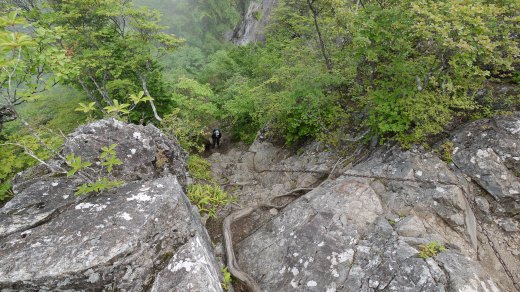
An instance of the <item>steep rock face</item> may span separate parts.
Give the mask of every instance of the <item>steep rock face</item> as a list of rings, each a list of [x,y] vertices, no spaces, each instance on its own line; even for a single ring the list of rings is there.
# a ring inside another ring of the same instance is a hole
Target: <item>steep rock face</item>
[[[520,215],[520,113],[496,119],[478,121],[469,125],[454,135],[453,141],[455,147],[452,161],[466,174],[491,195],[492,199],[505,207],[504,211],[511,215]]]
[[[250,2],[245,12],[242,16],[241,22],[236,27],[230,39],[232,43],[239,45],[245,45],[256,42],[263,42],[265,39],[264,27],[268,24],[272,10],[275,6],[276,0],[255,0]]]
[[[193,210],[182,189],[185,181],[185,155],[176,143],[166,138],[153,126],[128,125],[115,120],[103,120],[79,128],[68,137],[62,151],[64,155],[73,152],[83,160],[93,162],[93,169],[101,167],[97,163],[101,147],[116,143],[117,156],[123,161],[123,165],[114,167],[114,176],[126,182],[122,187],[95,195],[78,197],[73,194],[76,187],[83,182],[81,178],[75,177],[69,178],[51,173],[42,165],[21,174],[16,178],[14,188],[17,196],[0,210],[0,289],[7,291],[30,290],[36,289],[57,291],[86,290],[110,290],[141,291],[146,288],[155,291],[178,290],[221,291],[218,266],[215,261],[207,233],[202,225],[197,211]],[[65,167],[61,160],[49,160],[48,165]]]
[[[239,243],[237,248],[239,264],[245,271],[254,277],[265,291],[481,291],[516,291],[489,243],[490,239],[516,281],[518,283],[520,234],[515,228],[518,224],[517,193],[510,190],[515,189],[518,175],[515,157],[519,157],[517,144],[520,140],[520,115],[514,115],[471,124],[456,134],[453,140],[455,148],[453,159],[457,167],[449,165],[433,154],[418,150],[402,151],[396,148],[375,153],[365,161],[346,171],[339,178],[326,182],[288,206],[273,219]],[[422,245],[437,242],[446,246],[446,250],[431,258],[423,259],[418,256]],[[468,141],[484,123],[491,140]],[[476,156],[487,148],[498,154]],[[511,206],[498,206],[495,200],[506,202]],[[468,176],[474,178],[484,190],[469,180]],[[485,228],[487,237],[480,231]]]

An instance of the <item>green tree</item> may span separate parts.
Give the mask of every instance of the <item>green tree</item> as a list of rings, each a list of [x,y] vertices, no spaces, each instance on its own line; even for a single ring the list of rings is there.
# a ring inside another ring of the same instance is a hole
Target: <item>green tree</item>
[[[14,111],[16,106],[36,97],[38,93],[42,92],[63,80],[64,76],[73,72],[72,68],[68,65],[69,61],[64,51],[56,47],[59,39],[60,28],[46,29],[36,24],[31,24],[22,16],[20,10],[9,8],[3,8],[0,20],[0,53],[1,57],[0,62],[0,106],[7,107]]]
[[[122,0],[116,1],[93,1],[66,0],[49,2],[49,9],[41,9],[38,17],[40,22],[51,28],[56,27],[62,27],[61,44],[70,57],[72,65],[77,69],[75,74],[67,74],[68,82],[80,86],[103,113],[107,113],[105,107],[115,107],[115,100],[120,104],[124,104],[130,94],[142,90],[148,98],[149,108],[144,108],[144,103],[135,111],[136,115],[131,115],[132,120],[142,118],[142,114],[146,113],[146,118],[153,117],[160,121],[160,109],[167,109],[167,100],[161,75],[161,68],[156,61],[167,51],[175,48],[182,43],[179,39],[161,32],[163,27],[159,25],[159,16],[158,12],[144,8],[135,8],[131,2]],[[156,102],[161,105],[156,106]]]
[[[452,0],[436,1],[410,0],[406,1],[364,2],[362,7],[341,5],[340,1],[330,1],[334,4],[340,37],[347,40],[343,50],[337,52],[342,61],[342,71],[354,67],[358,73],[356,79],[362,82],[363,92],[356,97],[364,106],[367,113],[367,124],[373,129],[373,134],[382,137],[395,137],[405,144],[421,140],[427,135],[439,133],[457,115],[462,115],[480,109],[474,95],[488,77],[511,73],[514,60],[518,53],[518,42],[510,36],[514,29],[514,16],[510,13],[520,8],[519,2],[509,1],[462,1]]]

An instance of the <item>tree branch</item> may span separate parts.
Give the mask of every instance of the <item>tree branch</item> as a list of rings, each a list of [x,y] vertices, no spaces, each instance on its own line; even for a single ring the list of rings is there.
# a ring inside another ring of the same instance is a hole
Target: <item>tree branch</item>
[[[147,84],[146,80],[143,75],[143,74],[140,73],[139,76],[142,82],[142,87],[146,96],[152,98],[147,88]],[[153,111],[155,119],[159,121],[159,122],[163,120],[162,119],[158,114],[153,100],[151,100],[149,101]]]

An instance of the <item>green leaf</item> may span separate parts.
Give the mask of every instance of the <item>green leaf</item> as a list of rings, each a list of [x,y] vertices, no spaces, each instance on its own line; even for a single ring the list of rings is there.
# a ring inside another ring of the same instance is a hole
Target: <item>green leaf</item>
[[[110,173],[111,173],[114,165],[121,165],[123,164],[121,160],[119,159],[114,155],[110,155],[106,157],[104,162],[102,162],[102,165],[107,167],[107,172]]]
[[[130,104],[124,103],[120,104],[118,100],[114,99],[113,102],[114,105],[112,106],[108,106],[104,108],[109,113],[115,112],[118,113],[123,113],[127,114],[130,112],[126,108],[130,106]]]
[[[79,105],[75,110],[76,111],[87,113],[94,110],[95,108],[95,102],[92,102],[87,105],[83,104],[85,103],[80,102]]]

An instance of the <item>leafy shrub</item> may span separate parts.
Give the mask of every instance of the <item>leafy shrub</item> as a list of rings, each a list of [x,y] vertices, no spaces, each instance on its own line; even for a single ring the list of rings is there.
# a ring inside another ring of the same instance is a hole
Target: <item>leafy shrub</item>
[[[198,207],[200,213],[205,213],[209,215],[209,217],[214,218],[216,217],[216,213],[218,208],[232,202],[236,200],[236,199],[223,190],[219,185],[198,184],[188,185],[188,197],[192,203]]]
[[[114,166],[122,165],[122,161],[117,156],[116,150],[117,144],[110,144],[112,145],[102,147],[102,152],[100,155],[101,165],[106,172],[106,177],[102,177],[99,171],[97,180],[80,185],[75,192],[75,195],[82,195],[94,192],[100,192],[114,188],[120,187],[123,183],[123,181],[114,179],[111,175]],[[92,164],[91,162],[83,162],[80,156],[75,156],[75,153],[70,153],[66,158],[66,162],[71,169],[68,171],[67,176],[72,176],[79,172],[87,171]]]
[[[180,78],[178,82],[175,86],[175,91],[172,97],[175,107],[170,114],[166,115],[160,125],[164,131],[176,137],[183,148],[200,152],[204,150],[204,140],[208,137],[207,133],[210,131],[210,127],[216,120],[219,112],[215,102],[215,97],[212,90],[209,85],[200,83],[195,80],[187,78]]]
[[[429,258],[435,256],[439,253],[446,250],[446,249],[443,245],[436,242],[431,242],[429,243],[424,245],[420,245],[419,257],[424,259]]]
[[[176,108],[169,114],[163,117],[161,124],[161,129],[166,133],[175,137],[181,146],[183,148],[189,151],[200,152],[204,151],[204,145],[205,127],[200,120],[196,119],[191,120],[184,118],[180,114],[181,108]]]
[[[212,180],[211,176],[211,172],[210,168],[211,166],[210,162],[203,158],[197,155],[193,154],[188,157],[188,161],[187,162],[189,171],[192,177],[197,180],[201,180],[210,181]]]
[[[11,197],[12,197],[11,187],[12,187],[11,183],[10,182],[0,183],[0,202],[1,202]]]

